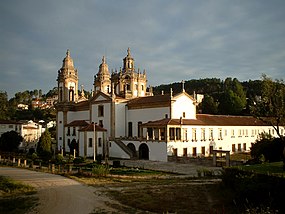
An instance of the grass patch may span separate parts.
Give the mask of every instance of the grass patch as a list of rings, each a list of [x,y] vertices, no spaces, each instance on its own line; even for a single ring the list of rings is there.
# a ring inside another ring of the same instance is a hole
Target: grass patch
[[[99,177],[87,177],[77,176],[72,178],[97,188],[97,191],[107,195],[109,197],[115,201],[108,202],[106,205],[118,211],[116,213],[132,213],[136,214],[153,212],[154,213],[224,213],[235,214],[236,208],[232,200],[234,196],[223,187],[220,179],[192,178],[183,178],[167,176],[155,176],[162,174],[159,172],[144,170],[140,170],[139,172],[135,169],[122,169],[120,168],[116,170],[118,176]],[[103,210],[94,210],[93,213],[108,213]]]
[[[285,176],[285,171],[283,169],[283,162],[274,162],[270,163],[264,163],[260,164],[250,165],[239,166],[242,170],[253,171],[257,173],[268,174],[279,174]]]
[[[128,213],[137,213],[139,210],[142,213],[148,212],[161,213],[229,213],[235,213],[231,199],[230,193],[223,190],[219,181],[174,178],[175,179],[151,179],[138,181],[137,179],[134,183],[128,185],[124,184],[115,186],[113,185],[107,193],[110,197],[120,202],[120,204],[125,205],[123,208],[126,213],[126,208],[129,208]]]
[[[38,200],[36,196],[32,195],[36,193],[36,192],[33,187],[15,181],[11,179],[6,177],[0,176],[0,213],[11,214],[20,214],[25,213],[36,204]]]

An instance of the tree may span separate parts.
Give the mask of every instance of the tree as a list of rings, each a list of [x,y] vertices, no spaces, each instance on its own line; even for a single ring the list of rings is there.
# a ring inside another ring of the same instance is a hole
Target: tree
[[[8,119],[8,97],[7,92],[4,92],[0,91],[0,119]]]
[[[246,94],[240,82],[235,78],[233,80],[230,78],[226,78],[224,84],[224,93],[221,95],[220,100],[219,109],[219,113],[224,114],[237,115],[241,114],[242,110],[245,108],[247,103],[246,98]]]
[[[284,126],[285,122],[285,85],[282,80],[278,80],[274,81],[270,78],[263,74],[262,79],[262,92],[261,99],[256,99],[254,103],[251,107],[251,113],[256,117],[274,128],[278,136],[284,141],[284,136],[280,132],[280,126]]]
[[[33,94],[35,98],[37,98],[39,94],[39,93],[38,89],[34,89]]]
[[[15,152],[17,151],[21,141],[23,140],[23,137],[19,135],[16,131],[10,131],[2,134],[0,138],[0,149],[1,151],[10,152]]]
[[[51,158],[52,154],[52,141],[51,136],[48,130],[46,130],[41,136],[38,143],[37,148],[36,150],[38,154],[41,158],[45,160],[49,160]]]
[[[201,104],[202,113],[205,114],[217,114],[218,110],[218,104],[215,102],[213,97],[209,95],[205,95]]]
[[[284,143],[284,137],[280,131],[280,126],[284,126],[285,122],[285,85],[283,80],[276,80],[274,81],[263,73],[262,78],[262,88],[261,99],[257,99],[251,107],[251,111],[254,116],[274,128],[277,134]],[[285,157],[283,157],[283,162],[284,164],[283,167],[285,171]],[[285,146],[283,149],[283,154],[285,154]]]

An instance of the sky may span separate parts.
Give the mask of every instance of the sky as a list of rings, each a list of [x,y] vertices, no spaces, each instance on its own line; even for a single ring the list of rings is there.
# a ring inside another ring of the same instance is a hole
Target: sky
[[[265,74],[274,79],[283,79],[285,72],[285,0],[202,0],[136,0],[81,0],[48,0],[44,1],[32,0],[1,0],[0,8],[0,91],[6,91],[11,99],[16,92],[28,90],[41,89],[44,94],[57,85],[57,72],[61,67],[68,48],[79,75],[79,85],[84,85],[85,90],[92,91],[94,76],[97,72],[104,55],[110,70],[115,69],[119,70],[129,47],[135,60],[135,67],[146,71],[149,85],[154,86],[193,79],[210,78],[219,78],[223,80],[228,77],[236,78],[241,81],[261,79],[261,75]]]

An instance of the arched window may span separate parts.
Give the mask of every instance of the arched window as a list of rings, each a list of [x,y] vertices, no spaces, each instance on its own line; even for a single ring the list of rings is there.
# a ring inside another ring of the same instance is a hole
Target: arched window
[[[74,88],[72,87],[70,87],[69,94],[69,101],[74,101]]]

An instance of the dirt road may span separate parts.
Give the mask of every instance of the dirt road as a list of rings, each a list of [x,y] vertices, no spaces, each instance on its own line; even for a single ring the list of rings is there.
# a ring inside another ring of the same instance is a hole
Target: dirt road
[[[108,211],[109,208],[105,206],[105,202],[110,200],[101,195],[101,196],[95,192],[95,188],[84,185],[76,181],[57,175],[50,174],[15,168],[0,167],[0,175],[5,176],[11,177],[11,178],[33,186],[37,189],[38,193],[39,201],[39,205],[34,208],[30,213],[51,214],[61,213],[62,214],[66,213],[71,214],[79,213],[84,214],[91,213],[95,210],[101,210]]]

